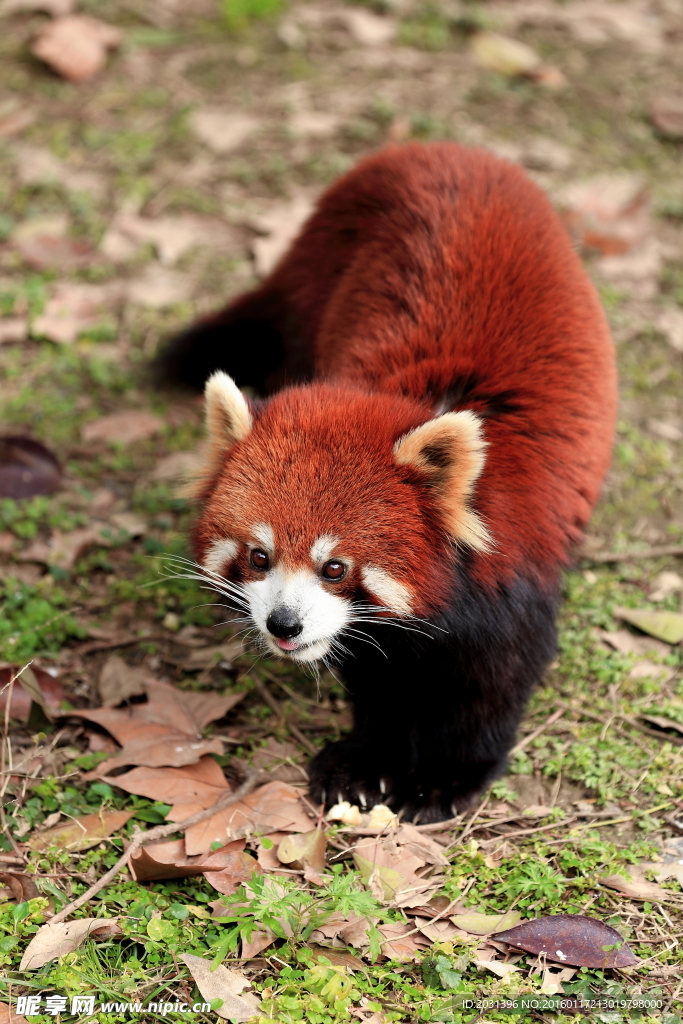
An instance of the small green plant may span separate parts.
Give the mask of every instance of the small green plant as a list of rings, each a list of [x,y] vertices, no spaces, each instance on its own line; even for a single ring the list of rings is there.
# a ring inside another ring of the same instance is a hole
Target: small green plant
[[[376,920],[384,918],[387,913],[374,896],[361,887],[357,873],[343,873],[343,867],[339,865],[326,887],[317,897],[288,880],[276,880],[271,876],[254,875],[248,886],[241,886],[235,895],[221,900],[226,914],[217,919],[222,923],[235,925],[223,937],[215,955],[215,962],[220,963],[228,952],[234,952],[240,939],[250,940],[254,931],[259,928],[268,928],[277,936],[295,945],[306,942],[312,933],[335,912],[345,916],[353,914],[366,919],[370,925],[371,948],[376,956],[379,952],[379,937],[375,925]]]
[[[222,22],[229,31],[235,33],[244,31],[252,21],[273,16],[281,11],[282,4],[281,0],[221,0],[220,7],[220,13]]]

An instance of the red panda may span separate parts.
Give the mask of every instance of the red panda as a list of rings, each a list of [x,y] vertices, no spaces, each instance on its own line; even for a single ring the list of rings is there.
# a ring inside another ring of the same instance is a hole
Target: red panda
[[[267,652],[299,662],[336,664],[354,703],[354,726],[350,736],[324,748],[310,764],[311,794],[328,805],[344,799],[366,808],[382,801],[412,820],[438,821],[463,809],[502,772],[529,694],[554,654],[561,573],[592,512],[610,459],[616,407],[616,376],[612,341],[595,291],[548,199],[521,169],[482,151],[442,142],[386,148],[369,157],[329,188],[289,251],[263,284],[174,340],[161,358],[167,378],[206,387],[208,447],[193,493],[198,505],[193,544],[202,575],[227,596]],[[242,384],[267,397],[251,401],[242,397]]]

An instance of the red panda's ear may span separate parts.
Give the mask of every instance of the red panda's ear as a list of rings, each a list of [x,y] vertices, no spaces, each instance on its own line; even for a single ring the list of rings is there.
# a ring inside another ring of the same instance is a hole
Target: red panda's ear
[[[393,448],[396,463],[414,467],[427,477],[429,484],[434,488],[446,531],[455,543],[462,543],[481,551],[491,550],[491,538],[480,518],[468,505],[474,485],[484,466],[486,442],[483,437],[481,421],[472,411],[466,410],[444,414],[423,424],[398,440]]]
[[[206,485],[218,474],[227,452],[232,445],[244,439],[252,429],[252,417],[247,402],[231,377],[219,370],[209,378],[205,387],[205,398],[207,441],[199,457],[197,466],[192,475],[193,479],[184,489],[183,494],[188,498],[198,497]]]

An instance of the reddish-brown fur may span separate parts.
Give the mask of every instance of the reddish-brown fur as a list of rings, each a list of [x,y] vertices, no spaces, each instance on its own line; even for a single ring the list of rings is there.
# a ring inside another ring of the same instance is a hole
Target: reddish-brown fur
[[[481,151],[446,143],[424,147],[416,144],[385,150],[367,159],[330,189],[294,246],[261,290],[246,297],[251,305],[280,295],[287,296],[287,318],[297,335],[294,355],[287,356],[295,374],[312,374],[316,380],[383,394],[384,400],[365,415],[355,412],[361,396],[341,397],[338,421],[330,418],[324,392],[282,393],[275,399],[259,434],[269,449],[287,444],[287,418],[303,407],[312,463],[325,463],[318,478],[311,465],[297,469],[309,478],[299,491],[299,510],[290,507],[295,491],[283,480],[268,492],[275,522],[289,522],[298,515],[297,536],[315,508],[331,508],[348,490],[355,495],[363,481],[348,478],[342,459],[333,465],[324,450],[330,431],[344,445],[344,430],[389,459],[392,442],[406,429],[428,418],[439,399],[455,391],[453,407],[471,409],[485,416],[486,466],[476,486],[476,506],[494,538],[494,552],[473,555],[472,572],[485,585],[510,579],[521,566],[550,583],[587,523],[610,458],[616,403],[616,379],[612,343],[601,306],[566,232],[542,191],[517,167]],[[402,547],[421,594],[429,595],[438,574],[423,548]],[[387,530],[395,537],[410,537],[411,507],[394,502]],[[327,512],[314,523],[318,533],[323,519],[334,533],[334,515]],[[412,397],[412,410],[391,396]],[[206,518],[196,532],[201,551]],[[253,457],[258,461],[260,448],[254,440]],[[360,431],[352,429],[358,414]]]
[[[272,397],[254,407],[254,427],[232,446],[215,445],[200,498],[194,545],[200,560],[216,537],[242,542],[237,561],[223,570],[238,582],[256,578],[246,550],[256,520],[275,528],[277,556],[285,565],[309,567],[311,542],[322,534],[337,534],[353,569],[341,584],[322,584],[351,600],[375,601],[362,584],[361,566],[374,563],[413,594],[413,611],[429,621],[429,637],[365,623],[388,659],[351,637],[341,670],[354,703],[355,727],[350,737],[324,749],[311,764],[312,793],[318,799],[385,800],[409,815],[438,819],[465,805],[502,770],[529,692],[554,654],[559,577],[588,520],[610,459],[616,404],[616,378],[612,343],[596,293],[547,197],[519,168],[483,152],[447,143],[388,148],[366,159],[328,190],[292,248],[263,285],[177,339],[164,355],[168,374],[199,386],[218,367]],[[471,410],[481,418],[486,446],[483,473],[456,499],[477,513],[493,539],[490,547],[458,544],[457,509],[454,547],[446,536],[438,444],[424,463],[396,460],[393,445],[407,432],[443,412]]]

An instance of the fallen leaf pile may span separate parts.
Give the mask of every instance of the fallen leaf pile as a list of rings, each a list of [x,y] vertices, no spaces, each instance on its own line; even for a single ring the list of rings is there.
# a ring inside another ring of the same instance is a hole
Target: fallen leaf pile
[[[356,836],[347,848],[364,886],[389,915],[382,920],[338,911],[318,919],[306,908],[301,924],[324,952],[335,945],[349,945],[365,956],[375,942],[381,957],[405,961],[417,960],[434,943],[465,942],[478,968],[503,978],[520,969],[509,958],[510,946],[570,967],[628,966],[637,962],[617,931],[583,915],[560,915],[522,922],[518,911],[490,915],[437,895],[449,862],[442,845],[415,825],[398,822],[390,812],[377,835]],[[222,897],[210,904],[214,920],[249,913],[249,901],[260,890],[275,902],[287,899],[289,891],[276,877],[296,875],[315,887],[327,884],[325,823],[305,795],[304,787],[273,778],[233,804],[186,829],[181,838],[162,839],[136,849],[128,864],[135,881],[146,882],[202,875]],[[181,691],[165,683],[137,675],[134,680],[146,693],[145,703],[68,712],[105,728],[122,746],[92,774],[115,787],[168,805],[167,822],[177,823],[213,806],[232,786],[212,754],[222,752],[222,741],[201,739],[203,726],[225,715],[243,695]],[[90,849],[125,826],[135,811],[102,810],[96,813],[60,822],[58,811],[27,839],[26,848],[39,852],[55,847],[74,853]],[[26,948],[21,970],[34,970],[74,949],[87,938],[111,938],[121,934],[117,919],[85,919],[43,924]],[[245,981],[235,972],[188,954],[183,957],[206,1000],[222,998],[225,1018],[245,1021],[258,1009],[258,999],[243,993]],[[293,937],[292,921],[285,911],[258,925],[241,942],[241,956],[246,961],[284,937]],[[666,898],[666,890],[642,877],[654,864],[634,868],[634,877],[605,877],[599,881],[635,898]],[[273,738],[256,752],[264,767],[296,769],[297,749]],[[0,872],[0,886],[19,904],[40,894],[30,876],[17,872]],[[125,687],[126,665],[121,659],[111,655],[102,669],[103,689]],[[661,878],[680,877],[680,851],[672,847],[659,867]],[[543,984],[545,993],[561,992],[564,975],[544,966]],[[122,775],[105,774],[125,766],[136,765]],[[399,910],[403,920],[389,919]],[[29,681],[29,692],[39,684]]]
[[[243,693],[216,694],[184,692],[160,681],[150,680],[144,685],[148,701],[125,708],[104,708],[73,711],[68,713],[93,721],[109,731],[122,748],[115,756],[102,763],[94,773],[93,778],[127,765],[141,765],[149,768],[194,765],[207,753],[223,754],[223,745],[220,739],[202,739],[201,731],[208,723],[222,717],[243,698]],[[120,777],[114,783],[124,788]]]
[[[206,854],[214,843],[233,839],[256,831],[265,835],[277,832],[310,831],[311,820],[301,802],[301,791],[283,782],[274,781],[260,787],[242,801],[226,808],[211,818],[189,828],[185,833],[186,853],[190,856]],[[172,808],[167,817],[169,821],[180,821],[212,806],[229,786],[221,769],[214,759],[204,755],[197,763],[189,763],[181,767],[139,767],[117,777],[104,777],[106,781],[132,793],[172,804]]]

